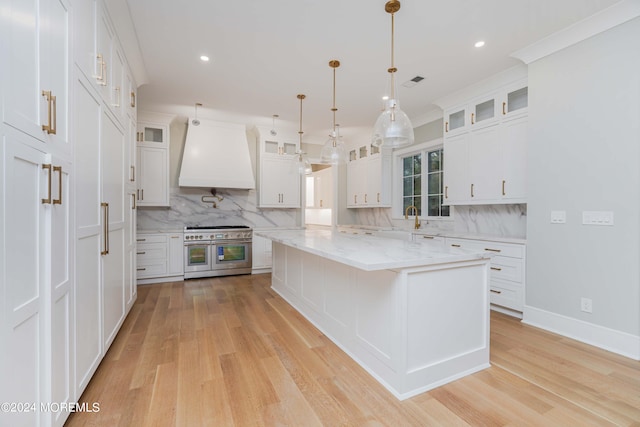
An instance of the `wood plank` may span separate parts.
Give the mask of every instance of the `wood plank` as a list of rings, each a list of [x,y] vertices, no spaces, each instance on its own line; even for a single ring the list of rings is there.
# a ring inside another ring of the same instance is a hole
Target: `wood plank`
[[[66,426],[192,426],[300,425],[409,426],[528,426],[640,426],[640,363],[521,323],[516,319],[497,313],[491,313],[491,368],[487,369],[401,402],[396,399],[326,337],[270,289],[270,274],[214,278],[139,286],[137,301],[109,351],[80,400],[89,404],[100,402],[100,413],[71,413]]]

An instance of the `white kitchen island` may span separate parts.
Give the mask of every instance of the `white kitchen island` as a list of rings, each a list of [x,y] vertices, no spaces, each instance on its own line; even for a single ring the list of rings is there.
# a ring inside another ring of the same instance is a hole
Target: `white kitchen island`
[[[405,399],[477,371],[489,367],[489,254],[437,249],[426,242],[416,242],[359,235],[350,235],[328,230],[276,230],[255,233],[273,241],[272,288],[357,362],[399,399]]]

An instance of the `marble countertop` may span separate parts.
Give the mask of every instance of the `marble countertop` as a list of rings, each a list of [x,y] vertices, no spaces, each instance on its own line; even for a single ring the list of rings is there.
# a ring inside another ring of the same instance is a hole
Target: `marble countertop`
[[[381,231],[388,232],[409,233],[421,235],[436,236],[454,238],[470,239],[509,243],[526,244],[526,238],[509,237],[474,233],[462,233],[458,232],[428,229],[399,228],[397,227],[382,227],[363,225],[341,225],[336,228],[345,230],[350,229],[358,230]]]
[[[166,234],[183,233],[185,229],[173,229],[170,228],[166,229],[145,229],[141,230],[141,229],[136,230],[137,234]]]
[[[364,235],[353,235],[341,233],[335,231],[314,229],[316,230],[293,230],[259,231],[255,234],[283,244],[329,259],[368,271],[407,268],[491,258],[490,254],[474,252],[452,248],[443,250],[439,245],[430,244],[430,242],[414,242],[406,240],[400,240]]]

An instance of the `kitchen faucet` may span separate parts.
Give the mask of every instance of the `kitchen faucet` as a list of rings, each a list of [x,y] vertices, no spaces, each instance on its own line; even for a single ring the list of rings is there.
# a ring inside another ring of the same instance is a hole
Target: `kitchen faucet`
[[[416,229],[416,230],[420,228],[420,225],[418,215],[418,211],[416,206],[412,205],[411,205],[407,207],[405,211],[405,219],[408,219],[408,216],[409,210],[413,208],[413,209],[415,213],[415,220],[414,229]]]

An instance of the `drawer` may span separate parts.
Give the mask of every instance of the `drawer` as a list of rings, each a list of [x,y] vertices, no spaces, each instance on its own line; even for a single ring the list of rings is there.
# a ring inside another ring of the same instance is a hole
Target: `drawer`
[[[524,258],[524,245],[518,244],[492,242],[488,241],[451,238],[446,238],[447,247],[459,247],[464,249],[468,249],[476,251],[485,251],[497,255],[514,258]]]
[[[166,245],[167,239],[166,235],[162,234],[161,235],[157,234],[138,234],[136,238],[136,241],[138,245],[142,244],[155,243],[165,243]]]
[[[151,260],[147,262],[142,262],[138,259],[136,270],[136,278],[159,277],[166,276],[167,270],[167,264],[166,260]]]
[[[520,259],[504,257],[505,256],[494,256],[491,260],[491,279],[497,279],[506,280],[519,283],[523,283],[524,281],[523,273],[524,269],[523,266],[524,260]]]
[[[518,311],[523,311],[523,291],[522,287],[499,281],[492,280],[490,284],[490,302],[493,304],[509,308]]]
[[[154,259],[160,259],[167,260],[167,244],[154,245],[148,244],[150,245],[137,245],[136,252],[138,263],[139,264],[145,260]]]

